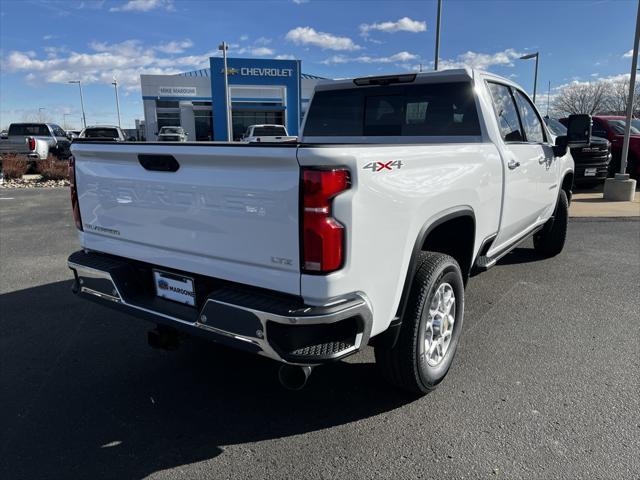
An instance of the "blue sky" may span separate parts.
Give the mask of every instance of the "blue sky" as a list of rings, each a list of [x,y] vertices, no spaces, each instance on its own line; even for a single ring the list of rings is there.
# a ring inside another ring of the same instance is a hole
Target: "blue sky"
[[[230,56],[264,58],[301,58],[303,72],[334,78],[378,74],[433,68],[436,10],[436,1],[324,1],[320,0],[240,1],[130,0],[76,1],[0,0],[0,126],[41,116],[75,128],[81,123],[78,89],[67,81],[80,78],[84,81],[85,106],[88,123],[116,123],[113,77],[120,81],[123,127],[132,128],[134,119],[143,117],[139,85],[139,73],[176,73],[208,66],[208,56],[217,55],[216,47],[222,39],[231,44]],[[517,59],[524,53],[540,50],[539,92],[546,92],[548,80],[554,88],[570,82],[613,78],[629,73],[637,4],[634,0],[481,1],[444,0],[440,60],[445,68],[467,63],[510,77],[532,92],[534,62]]]

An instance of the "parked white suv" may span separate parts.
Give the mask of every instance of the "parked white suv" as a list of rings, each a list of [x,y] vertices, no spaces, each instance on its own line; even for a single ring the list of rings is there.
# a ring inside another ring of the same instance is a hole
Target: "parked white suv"
[[[463,326],[464,286],[469,276],[489,268],[527,237],[533,236],[535,248],[543,257],[559,254],[565,242],[574,165],[566,145],[587,144],[590,136],[590,117],[572,116],[568,136],[554,138],[524,90],[506,78],[464,68],[432,73],[360,78],[317,85],[298,144],[207,144],[167,145],[74,143],[73,210],[82,248],[67,261],[75,276],[74,291],[86,298],[157,323],[148,340],[154,347],[176,347],[178,331],[195,334],[283,362],[280,380],[290,388],[302,388],[313,366],[348,356],[371,344],[382,373],[391,383],[418,394],[433,390],[450,368]]]

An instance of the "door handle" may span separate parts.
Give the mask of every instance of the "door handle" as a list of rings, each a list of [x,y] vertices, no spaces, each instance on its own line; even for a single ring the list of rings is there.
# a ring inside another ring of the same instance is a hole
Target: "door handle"
[[[547,158],[545,156],[541,156],[539,157],[538,158],[538,163],[542,165],[547,163]]]
[[[510,160],[508,163],[508,168],[511,170],[513,170],[519,167],[520,166],[520,162],[514,160]]]

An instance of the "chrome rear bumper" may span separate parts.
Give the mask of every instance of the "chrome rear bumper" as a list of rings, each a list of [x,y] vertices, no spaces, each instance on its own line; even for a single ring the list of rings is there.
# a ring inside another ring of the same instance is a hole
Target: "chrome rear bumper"
[[[79,251],[69,256],[68,265],[74,274],[73,292],[88,299],[159,324],[167,325],[176,329],[268,357],[281,362],[298,365],[314,365],[342,358],[357,351],[368,342],[371,330],[372,316],[368,301],[362,294],[356,293],[335,299],[326,306],[305,306],[299,298],[248,288],[244,289],[215,279],[203,278],[203,282],[212,282],[216,285],[197,299],[197,308],[189,307],[156,297],[145,272],[154,267],[125,259],[92,252]]]

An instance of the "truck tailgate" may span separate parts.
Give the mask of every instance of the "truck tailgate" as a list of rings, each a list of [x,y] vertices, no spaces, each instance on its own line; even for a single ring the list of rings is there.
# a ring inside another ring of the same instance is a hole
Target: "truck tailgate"
[[[74,143],[72,149],[75,159],[80,211],[84,229],[80,237],[84,248],[135,259],[166,267],[294,294],[300,293],[298,207],[299,171],[295,146],[265,146],[213,144],[191,145],[177,145]],[[155,170],[169,155],[180,165],[176,171]]]

